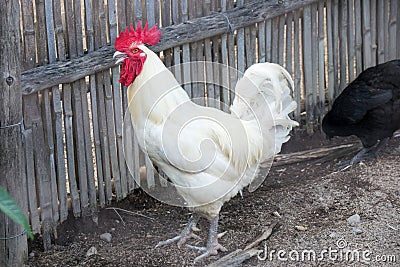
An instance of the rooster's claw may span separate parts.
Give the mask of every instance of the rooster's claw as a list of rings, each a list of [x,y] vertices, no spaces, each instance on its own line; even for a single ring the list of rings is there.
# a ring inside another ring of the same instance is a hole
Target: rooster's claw
[[[220,245],[217,241],[217,243],[207,248],[208,247],[201,247],[189,245],[185,245],[189,248],[196,249],[196,250],[205,251],[204,253],[194,259],[194,263],[195,263],[211,255],[217,255],[218,253],[218,251],[226,252],[227,250],[224,246]]]

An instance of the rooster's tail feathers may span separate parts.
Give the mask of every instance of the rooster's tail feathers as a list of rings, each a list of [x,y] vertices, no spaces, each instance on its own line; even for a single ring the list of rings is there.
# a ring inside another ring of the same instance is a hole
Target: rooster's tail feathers
[[[241,119],[246,120],[257,120],[263,136],[263,149],[261,162],[270,158],[280,152],[282,144],[289,140],[289,134],[293,126],[298,126],[298,123],[290,118],[289,114],[295,110],[297,105],[292,96],[292,91],[294,87],[293,81],[289,73],[282,67],[276,64],[270,63],[260,63],[252,65],[244,74],[244,77],[238,81],[235,90],[236,95],[230,110]]]

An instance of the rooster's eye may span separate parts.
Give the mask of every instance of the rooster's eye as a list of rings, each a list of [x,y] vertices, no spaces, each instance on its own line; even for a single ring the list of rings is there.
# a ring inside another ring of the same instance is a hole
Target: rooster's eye
[[[138,48],[134,48],[133,51],[133,53],[135,53],[139,52],[139,49]]]

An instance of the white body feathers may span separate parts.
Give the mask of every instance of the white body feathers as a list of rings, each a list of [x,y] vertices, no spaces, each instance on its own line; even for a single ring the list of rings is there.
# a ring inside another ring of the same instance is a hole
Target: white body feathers
[[[193,210],[205,217],[212,218],[218,214],[224,202],[236,195],[242,188],[250,184],[262,163],[272,159],[274,155],[280,152],[282,144],[288,140],[290,131],[297,123],[289,118],[289,114],[297,107],[291,96],[292,80],[286,70],[276,64],[266,63],[255,64],[248,69],[235,88],[236,96],[230,109],[231,114],[212,108],[199,106],[191,101],[186,93],[156,55],[144,46],[140,46],[147,56],[141,73],[128,88],[129,109],[140,147],[148,154],[150,158],[174,183],[179,193]]]

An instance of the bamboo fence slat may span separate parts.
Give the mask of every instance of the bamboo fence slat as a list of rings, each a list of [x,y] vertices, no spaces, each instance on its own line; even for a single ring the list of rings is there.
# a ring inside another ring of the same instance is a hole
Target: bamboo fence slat
[[[385,28],[384,20],[384,16],[385,18],[383,3],[385,1],[378,1],[377,6],[377,20],[378,34],[378,38],[377,42],[378,48],[377,61],[382,64],[385,60],[385,33],[384,26]]]
[[[235,41],[235,37],[233,33],[229,33],[227,38],[228,52],[228,63],[230,68],[228,69],[229,81],[229,92],[230,104],[234,103],[233,102],[234,97],[235,93],[235,87],[237,80],[237,74],[236,70],[237,66],[236,62]]]
[[[362,44],[363,39],[362,38],[362,26],[361,5],[361,0],[355,0],[354,10],[355,14],[355,37],[356,57],[356,75],[358,75],[362,72],[363,68]]]
[[[172,21],[171,12],[171,0],[162,0],[161,3],[161,26],[164,27],[171,25]],[[165,65],[168,67],[170,67],[172,63],[172,49],[166,49],[168,50],[164,51],[164,57]]]
[[[102,155],[101,138],[98,119],[97,95],[96,78],[94,74],[89,77],[90,95],[91,110],[92,118],[92,122],[94,142],[95,152],[96,167],[97,189],[99,197],[99,203],[102,208],[106,203],[104,183],[103,166]]]
[[[389,41],[388,43],[389,38],[388,34],[390,33],[388,32],[389,26],[389,5],[388,1],[382,1],[383,3],[383,10],[384,14],[383,18],[384,22],[384,28],[383,28],[385,39],[388,40],[384,42],[384,48],[385,60],[387,61],[389,57]],[[372,10],[376,10],[371,8],[375,7],[376,8],[376,0],[371,0],[370,8],[371,20],[372,20],[375,15],[376,12],[372,12]],[[374,36],[372,36],[373,32],[372,32],[374,29],[372,28],[376,25],[374,24],[371,25],[371,38],[374,38]],[[374,4],[374,5],[372,4],[373,2]]]
[[[397,3],[397,28],[396,33],[397,39],[396,37],[397,42],[396,40],[397,54],[397,58],[400,58],[400,4]]]
[[[133,140],[133,162],[134,166],[132,175],[137,178],[136,179],[134,185],[138,187],[140,186],[140,152],[138,141],[136,135],[135,136],[133,129],[131,132],[131,140]],[[137,182],[138,180],[139,182],[139,183]]]
[[[203,104],[197,101],[201,101],[200,98],[202,96],[201,87],[196,81],[198,81],[198,72],[199,74],[198,64],[190,64],[190,71],[191,96],[193,99],[197,99],[196,103],[201,104]],[[196,61],[198,57],[198,53],[199,47],[203,46],[202,45],[201,42],[194,42],[189,45],[191,53],[190,54],[190,62],[196,62]],[[188,19],[192,19],[196,17],[196,8],[189,8],[188,17]],[[196,2],[200,3],[198,1],[188,0],[188,5],[191,6],[196,7]]]
[[[112,198],[112,187],[111,178],[112,180],[110,161],[110,149],[108,141],[108,136],[106,116],[105,106],[106,106],[104,94],[105,80],[104,82],[104,72],[96,75],[97,98],[96,102],[98,111],[97,110],[99,127],[100,146],[102,150],[103,175],[105,191],[106,204],[111,202]],[[106,29],[106,22],[104,10],[104,2],[95,1],[92,2],[93,6],[93,25],[95,36],[94,41],[95,45],[95,49],[106,43],[107,39],[105,34],[103,30]]]
[[[45,133],[40,108],[40,93],[38,93],[29,98],[29,108],[26,113],[27,117],[31,116],[31,125],[32,129],[34,157],[36,177],[38,186],[40,207],[41,207],[41,221],[44,249],[47,250],[51,247],[51,237],[53,230],[55,227],[53,216],[53,211],[54,207],[53,203],[53,193],[47,189],[52,187],[52,182],[50,166],[50,159],[49,148],[46,143]],[[36,23],[35,24],[36,42],[40,44],[44,44],[47,42],[45,10],[44,1],[40,2],[35,2],[36,11],[35,14]],[[36,46],[36,51],[38,64],[44,64],[48,63],[48,51],[46,45]]]
[[[116,195],[118,200],[122,199],[122,195],[121,180],[119,169],[117,148],[116,144],[115,127],[114,113],[113,104],[110,74],[108,70],[103,73],[104,81],[104,86],[105,108],[106,106],[105,112],[107,129],[107,133],[110,157],[111,165],[111,170],[112,176],[114,183]]]
[[[31,228],[34,233],[41,233],[40,220],[38,210],[37,193],[36,195],[37,189],[35,179],[35,174],[34,159],[33,148],[32,129],[26,129],[24,132],[25,151],[26,165],[27,182],[28,192],[28,196],[29,216]]]
[[[266,34],[266,59],[265,57],[266,62],[272,62],[272,19],[269,19],[265,21]]]
[[[66,27],[68,40],[68,48],[67,46],[69,58],[70,57],[76,57],[78,53],[77,49],[76,38],[75,31],[76,33],[76,19],[74,10],[73,1],[69,1],[65,2],[66,23],[67,23]]]
[[[318,60],[319,56],[318,51],[318,15],[317,10],[318,6],[317,3],[310,5],[311,11],[311,69],[312,70],[311,75],[312,83],[316,89],[311,88],[311,90],[316,90],[310,94],[312,94],[312,102],[311,104],[313,107],[312,113],[314,113],[314,121],[311,123],[315,124],[320,112],[318,108],[319,107],[318,102],[319,93],[320,89],[320,85],[318,83]]]
[[[63,114],[60,90],[59,91],[59,86],[54,86],[51,91],[52,95],[52,108],[55,131],[54,129],[55,148],[56,158],[58,195],[60,218],[60,223],[67,219],[68,215],[67,190],[66,186],[67,182],[65,155],[63,135]],[[64,29],[62,24],[61,11],[61,4],[59,0],[54,0],[52,13],[54,21],[55,29],[54,39],[56,39],[55,50],[55,54],[53,55],[49,53],[50,64],[57,59],[57,55],[60,60],[65,60],[66,53],[65,50]]]
[[[300,29],[301,24],[300,23],[300,11],[295,11],[294,14],[294,85],[296,89],[295,88],[294,96],[297,103],[297,106],[295,111],[294,112],[294,118],[298,121],[300,121],[301,109],[301,103],[300,105],[301,97],[301,87],[302,77],[301,70],[300,47],[301,38]]]
[[[96,74],[97,86],[97,101],[96,99],[98,110],[98,120],[99,126],[100,144],[102,151],[104,181],[105,185],[106,197],[106,204],[111,202],[112,198],[111,172],[110,160],[110,156],[107,132],[106,113],[105,108],[106,102],[105,104],[104,90],[103,73]]]
[[[82,166],[82,156],[76,153],[74,137],[76,132],[76,119],[74,115],[80,113],[75,113],[74,107],[75,93],[73,93],[74,85],[72,84],[64,84],[62,90],[63,96],[64,118],[65,137],[67,161],[68,179],[69,189],[72,205],[73,212],[75,216],[80,216],[85,209],[84,202],[82,204],[82,193],[79,193],[78,179],[84,174],[79,166]],[[65,21],[67,34],[67,43],[66,48],[69,58],[75,58],[78,54],[78,50],[76,40],[76,21],[73,2],[70,1],[66,3],[64,2]],[[75,91],[79,89],[76,87]],[[76,158],[79,162],[75,161]],[[74,169],[77,167],[78,165],[78,169]]]
[[[291,12],[287,14],[286,19],[286,48],[285,52],[286,56],[285,61],[285,67],[288,71],[293,77],[293,13]]]
[[[266,22],[264,21],[259,23],[258,24],[258,36],[257,40],[258,54],[258,63],[261,63],[266,62]],[[233,65],[228,64],[231,66]]]
[[[220,78],[221,80],[220,73],[220,65],[218,64],[213,64],[213,82],[216,83],[214,92],[214,95],[209,96],[213,99],[210,100],[216,99],[214,100],[220,101],[220,89],[221,91],[220,85],[221,83]],[[220,59],[221,58],[220,54],[220,50],[219,42],[218,38],[213,38],[212,41],[212,62],[221,62]],[[219,107],[219,103],[217,107],[216,107],[214,102],[213,108],[214,107],[218,108]]]
[[[318,39],[317,43],[318,51],[318,81],[319,93],[318,91],[319,97],[318,103],[319,115],[319,121],[321,121],[325,113],[325,98],[326,100],[325,94],[326,90],[325,81],[325,39],[324,37],[325,33],[325,4],[322,0],[318,4]]]
[[[128,190],[129,192],[135,189],[135,183],[133,178],[134,176],[134,172],[133,170],[135,166],[134,162],[133,137],[133,129],[130,117],[129,115],[125,117],[124,118],[123,136],[124,154],[124,159],[126,159],[126,173],[130,175],[127,177],[128,183]]]
[[[63,134],[62,110],[61,101],[61,97],[60,92],[58,87],[53,87],[52,92],[52,103],[54,123],[55,150],[56,158],[57,174],[58,182],[57,187],[60,212],[60,222],[66,221],[68,214],[68,207],[67,198],[66,183],[67,177],[66,179],[65,156]]]
[[[112,90],[113,98],[112,96],[114,110],[115,114],[115,132],[117,151],[120,180],[121,180],[121,188],[122,198],[126,197],[128,193],[128,184],[127,180],[125,159],[123,154],[122,129],[123,112],[120,86],[118,81],[119,79],[119,68],[120,67],[116,66],[111,69],[112,77]],[[114,6],[113,8],[109,8],[109,23],[112,24],[117,22],[116,14],[115,9],[115,3],[109,1],[109,4]],[[110,37],[113,43],[117,36],[117,29],[115,23],[115,30],[110,31]]]
[[[394,48],[398,45],[397,40],[397,35],[398,19],[397,12],[399,4],[398,1],[391,1],[390,4],[389,22],[388,23],[389,27],[388,32],[388,41],[387,39],[389,49],[388,52],[388,60],[391,60],[396,59],[396,49],[392,49]]]
[[[177,24],[181,22],[180,16],[181,18],[180,12],[180,8],[179,1],[177,0],[171,0],[171,17],[172,23],[170,24]],[[208,0],[204,0],[206,1]]]
[[[277,17],[272,19],[272,34],[271,57],[271,61],[274,63],[278,63],[279,61],[279,30],[275,30],[278,29],[279,29],[279,17]]]
[[[66,56],[65,41],[64,34],[65,36],[65,31],[64,27],[62,23],[61,6],[60,0],[53,0],[53,10],[54,16],[55,34],[54,38],[56,38],[57,44],[57,58],[60,60],[65,60]]]
[[[213,104],[213,99],[215,95],[215,84],[213,84],[214,79],[213,76],[213,70],[212,68],[208,68],[206,67],[205,71],[206,87],[207,101],[207,105],[210,106]],[[206,62],[212,62],[212,48],[211,39],[207,37],[204,41],[204,58]],[[210,0],[206,0],[204,3],[204,15],[209,15],[211,12],[211,2]]]
[[[347,2],[348,6],[347,10],[348,12],[348,29],[347,36],[348,44],[347,48],[348,58],[348,80],[352,82],[355,78],[355,37],[354,39],[355,33],[354,11],[354,0],[350,0]]]
[[[240,73],[244,73],[245,69],[245,43],[244,30],[245,29],[241,28],[237,30],[236,40],[237,52],[237,68],[239,72]],[[236,7],[241,7],[244,5],[244,1],[242,0],[237,0],[236,5],[238,6]]]
[[[372,57],[371,53],[372,49],[371,24],[370,0],[362,0],[362,14],[363,36],[363,58],[364,62],[363,69],[365,69],[372,66]]]
[[[309,49],[303,49],[303,60],[304,80],[306,105],[307,119],[307,123],[306,127],[309,134],[313,134],[313,124],[314,120],[313,105],[312,106],[313,100],[313,89],[314,85],[313,84],[312,71],[313,71],[312,67],[313,63],[312,54],[312,25],[311,12],[312,14],[311,6],[306,6],[303,10],[303,46]]]
[[[80,80],[71,84],[72,93],[73,127],[74,131],[73,131],[75,138],[74,137],[76,149],[75,152],[76,155],[78,183],[81,206],[82,215],[86,216],[90,214],[89,209],[88,188],[88,184],[87,179],[88,178],[87,171],[85,147],[85,142],[83,130],[83,122],[81,114],[83,113],[82,106],[82,102],[80,90],[81,90],[81,80]]]
[[[53,63],[55,61],[56,57],[56,52],[55,33],[54,23],[53,16],[54,11],[53,10],[53,5],[52,0],[46,0],[44,1],[45,9],[45,16],[47,35],[47,43],[48,51],[49,63]]]
[[[52,208],[52,212],[53,222],[56,224],[59,220],[58,200],[57,191],[57,182],[56,171],[54,150],[53,131],[51,113],[49,90],[47,89],[42,91],[42,120],[44,125],[45,143],[47,144],[47,148],[49,153],[49,174],[51,189]]]
[[[240,73],[244,73],[245,69],[245,33],[243,28],[237,30],[236,40],[237,52],[237,66],[238,70]]]
[[[125,0],[117,0],[116,3],[116,9],[117,25],[117,29],[118,33],[124,30],[131,22],[129,21],[128,20],[129,14],[127,13],[129,10],[128,6]],[[111,41],[116,41],[112,39],[111,37]]]
[[[91,119],[90,117],[92,130],[90,135],[93,135],[93,142],[95,158],[96,172],[96,181],[90,177],[88,182],[89,196],[92,213],[95,208],[92,201],[96,201],[96,183],[97,181],[97,187],[98,199],[100,207],[104,206],[106,202],[104,186],[103,164],[102,159],[102,153],[99,128],[98,116],[97,93],[97,86],[96,75],[89,75],[89,85],[90,103],[87,104],[88,108],[90,107]],[[93,17],[96,12],[93,13],[92,5],[89,1],[85,1],[86,44],[88,51],[94,51],[95,45],[94,25],[98,21],[93,22]],[[87,161],[89,173],[91,174],[95,172],[93,165],[92,167],[93,159],[87,154],[88,159]],[[88,128],[85,127],[86,136],[88,136]],[[121,14],[121,19],[125,20],[124,14]],[[120,1],[117,3],[122,5],[124,1]],[[84,93],[82,96],[83,102],[84,100]],[[88,144],[86,144],[87,148],[86,151],[88,151]],[[124,24],[124,21],[120,22]],[[87,123],[84,124],[87,126]]]
[[[339,15],[340,29],[340,37],[339,35],[340,40],[339,53],[340,57],[339,58],[340,62],[339,64],[340,68],[339,79],[340,77],[339,89],[339,93],[344,89],[346,85],[347,63],[347,32],[348,28],[347,23],[347,6],[346,1],[341,0],[340,3],[340,11]]]
[[[42,94],[43,114],[43,121],[45,122],[46,138],[50,154],[50,173],[52,194],[53,218],[54,223],[65,220],[67,216],[67,207],[65,186],[61,185],[65,182],[65,167],[58,168],[58,172],[60,173],[60,177],[57,177],[56,171],[56,167],[60,164],[64,165],[64,161],[59,156],[56,160],[55,149],[53,138],[53,125],[51,101],[48,89],[45,89]],[[49,63],[52,63],[56,61],[56,50],[55,33],[53,15],[53,5],[52,1],[46,0],[45,3],[46,25],[47,33],[47,40]],[[58,132],[56,136],[56,141],[59,145],[59,149],[62,142],[62,132]],[[61,111],[61,102],[53,102],[53,107]],[[53,86],[52,91],[56,91],[56,97],[59,92],[58,86]],[[60,219],[59,205],[63,212],[62,217]],[[62,124],[60,115],[58,120],[58,125]],[[61,194],[58,195],[58,187],[60,187]],[[63,157],[63,150],[62,150],[60,152]]]
[[[91,137],[91,132],[89,108],[87,90],[86,81],[81,79],[81,89],[80,87],[82,116],[84,142],[84,150],[86,166],[87,178],[87,185],[89,204],[90,213],[96,217],[97,205],[97,200],[96,193],[94,172],[93,157],[93,149],[92,147],[93,141]]]
[[[81,2],[79,1],[73,1],[74,5],[73,8],[74,10],[75,26],[74,28],[75,32],[76,51],[78,56],[82,56],[83,54],[83,41],[82,26],[81,7]]]
[[[134,0],[125,0],[125,5],[126,15],[125,13],[126,19],[126,24],[127,26],[134,22],[134,7],[133,9],[134,4]],[[122,29],[123,28],[119,29],[122,30]]]
[[[330,99],[329,106],[330,108],[332,104],[332,101],[330,101],[334,98],[335,92],[335,76],[334,53],[334,47],[333,24],[333,16],[331,15],[333,10],[332,0],[328,0],[327,2],[326,9],[327,16],[326,20],[327,36],[327,47],[328,67],[327,71],[328,81],[328,88],[327,93],[329,101]]]
[[[109,29],[110,43],[113,45],[118,34],[118,26],[116,14],[116,1],[114,0],[108,0],[108,21]]]
[[[196,99],[196,103],[203,105],[204,97],[204,88],[203,90],[202,85],[197,82],[200,78],[199,72],[200,74],[200,68],[199,64],[190,64],[191,68],[190,70],[191,72],[190,77],[191,75],[191,84],[192,88],[191,93],[193,99]],[[198,58],[200,61],[203,54],[202,47],[203,46],[201,41],[199,42],[194,42],[190,44],[190,62],[196,62]],[[202,16],[202,10],[201,1],[188,0],[188,7],[192,7],[188,9],[188,19],[193,19],[199,16],[197,12],[200,12],[200,16]]]
[[[95,41],[94,28],[93,21],[93,17],[92,19],[93,13],[92,8],[91,1],[85,1],[85,23],[86,29],[85,33],[86,39],[86,46],[88,51],[93,51],[94,49]]]
[[[256,47],[253,47],[252,37],[253,37],[252,31],[253,31],[252,27],[247,27],[244,29],[245,39],[245,52],[246,64],[245,62],[246,69],[250,66],[255,62],[255,56],[254,52],[256,51],[255,48]]]
[[[222,104],[222,109],[227,112],[229,109],[229,82],[228,69],[229,63],[228,52],[227,39],[227,35],[223,36],[222,35],[221,48],[221,60],[222,64],[221,69],[221,98],[220,100]]]
[[[223,64],[221,67],[221,97],[222,109],[227,112],[229,109],[229,97],[230,99],[229,92],[229,75],[228,71],[229,61],[228,34],[223,34],[221,37],[221,63]],[[221,12],[225,12],[228,8],[228,4],[226,0],[222,0],[221,3]]]
[[[285,44],[285,25],[286,17],[285,15],[282,15],[280,16],[279,17],[278,39],[278,59],[277,63],[283,66],[284,66],[285,60],[284,62]]]
[[[27,69],[35,67],[36,61],[35,39],[34,16],[33,3],[29,0],[23,0],[21,3],[22,19],[23,25],[23,29],[22,34],[23,33],[24,50],[23,64],[22,69]]]
[[[333,84],[334,90],[334,98],[338,97],[339,91],[339,82],[338,78],[339,72],[339,23],[339,2],[338,0],[334,0],[333,2],[332,13],[333,19],[332,17],[333,23],[333,40],[332,38],[333,46],[333,52],[332,50],[333,56],[333,61],[334,69],[333,67],[334,75],[334,86]]]
[[[44,249],[46,250],[50,249],[51,245],[51,234],[53,229],[52,208],[52,200],[51,191],[47,189],[51,188],[51,182],[50,178],[49,171],[47,164],[49,161],[48,154],[44,145],[44,135],[42,122],[39,120],[32,122],[32,136],[34,136],[33,149],[35,155],[34,160],[38,182],[39,199],[41,210],[41,222],[43,241]]]
[[[84,78],[71,83],[72,105],[72,114],[75,152],[77,172],[77,185],[79,189],[80,206],[82,215],[85,216],[91,214],[90,208],[88,186],[88,181],[91,175],[89,174],[88,165],[89,164],[87,156],[88,152],[86,151],[87,147],[85,144],[90,140],[86,140],[85,132],[84,117],[88,116],[88,109],[83,109],[82,104],[83,103],[81,89],[86,91]],[[81,8],[80,1],[75,1],[67,4],[68,8],[66,13],[68,20],[68,28],[70,57],[74,58],[83,55],[83,38],[82,29]]]
[[[67,162],[67,168],[70,197],[71,197],[72,205],[73,212],[76,217],[80,216],[81,210],[80,199],[76,180],[75,163],[75,157],[73,135],[72,111],[71,100],[72,100],[71,85],[67,84],[63,86],[63,99],[64,117],[65,139],[66,150]]]
[[[376,0],[371,0],[370,5],[371,10],[370,13],[370,19],[371,39],[371,66],[372,66],[376,65],[377,61],[377,55],[376,57],[377,51],[377,46],[378,46],[376,38],[377,33],[377,29],[376,27],[377,23],[377,19],[376,12],[377,4]],[[385,1],[386,10],[387,12],[387,1]],[[387,33],[387,27],[384,32]],[[386,51],[386,59],[387,57],[388,51],[387,53]],[[388,15],[386,15],[387,19]]]
[[[35,19],[36,19],[35,27],[36,39],[37,44],[46,44],[47,42],[46,26],[45,11],[44,1],[35,1],[36,13]],[[41,65],[48,63],[48,54],[47,45],[36,45],[38,63]]]
[[[108,39],[109,37],[106,30],[108,25],[106,15],[106,8],[105,3],[101,1],[99,5],[96,7],[100,10],[98,11],[99,17],[97,18],[99,21],[98,27],[99,26],[101,27],[94,30],[96,31],[100,31],[101,35],[100,37],[101,42],[100,45],[103,46],[103,45],[108,43]]]
[[[30,103],[35,103],[36,98],[35,94],[24,98],[24,123],[25,131],[24,129],[25,146],[26,168],[26,173],[27,185],[30,190],[28,190],[29,213],[29,217],[32,230],[39,233],[41,232],[40,221],[38,211],[37,192],[35,171],[33,142],[32,131],[32,115],[29,109]],[[36,63],[35,37],[33,3],[26,0],[21,2],[21,6],[23,26],[22,36],[24,44],[23,49],[24,56],[22,61],[23,65],[21,69],[28,69],[33,67]]]
[[[155,25],[153,24],[158,23],[159,19],[156,18],[156,13],[158,13],[159,12],[155,12],[155,6],[157,1],[151,0],[147,0],[145,1],[146,5],[146,18],[150,25]]]
[[[134,16],[134,20],[135,24],[136,24],[138,20],[143,20],[144,16],[142,15],[145,15],[143,11],[142,10],[142,1],[140,0],[133,0],[132,5],[133,3],[133,7],[134,13],[133,11]]]
[[[184,86],[183,86],[189,96],[192,97],[192,88],[190,82],[191,72],[190,68],[190,64],[183,64],[183,72],[182,81]],[[181,0],[180,4],[180,8],[182,16],[182,21],[186,21],[189,19],[188,8],[188,0]],[[190,45],[188,44],[184,44],[182,48],[182,63],[189,63],[191,58],[190,57]]]
[[[113,95],[115,115],[116,135],[117,148],[119,169],[121,179],[121,183],[122,197],[126,197],[128,193],[128,184],[126,170],[126,165],[124,156],[123,151],[123,140],[122,142],[123,124],[122,120],[123,118],[123,112],[121,95],[121,91],[118,80],[119,76],[118,67],[112,68]]]

